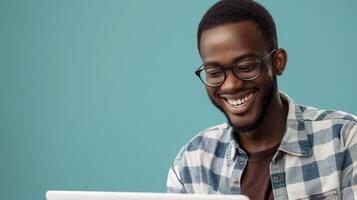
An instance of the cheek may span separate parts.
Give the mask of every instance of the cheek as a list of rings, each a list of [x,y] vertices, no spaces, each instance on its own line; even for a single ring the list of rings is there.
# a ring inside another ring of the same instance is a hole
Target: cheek
[[[266,74],[267,78],[272,79],[273,79],[273,78],[275,75],[274,65],[265,66],[267,65],[263,66],[265,67],[264,73]]]
[[[271,67],[267,68],[262,72],[262,73],[258,79],[256,79],[256,84],[263,88],[270,88],[272,85],[274,81],[275,73]]]
[[[206,91],[211,100],[212,100],[219,104],[219,99],[220,99],[217,94],[218,93],[218,89],[217,88],[213,88],[208,86],[206,86]]]
[[[270,79],[273,79],[274,75],[275,77],[275,72],[272,68],[271,66],[267,71],[267,75],[268,75]]]
[[[212,97],[214,97],[216,92],[216,89],[208,86],[204,86],[206,87],[207,94]]]

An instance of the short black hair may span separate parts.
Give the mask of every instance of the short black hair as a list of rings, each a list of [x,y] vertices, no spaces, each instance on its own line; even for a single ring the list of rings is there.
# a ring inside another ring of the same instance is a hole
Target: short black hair
[[[269,12],[260,4],[252,0],[221,0],[206,11],[199,24],[197,35],[197,42],[199,53],[200,51],[200,41],[202,32],[222,25],[235,23],[243,21],[253,21],[257,24],[263,35],[267,43],[270,50],[274,49],[278,47],[277,37],[275,24],[273,19]]]

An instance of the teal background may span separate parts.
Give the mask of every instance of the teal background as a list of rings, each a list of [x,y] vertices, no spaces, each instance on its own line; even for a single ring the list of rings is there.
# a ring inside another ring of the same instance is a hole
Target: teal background
[[[212,106],[207,97],[202,84],[192,73],[201,62],[196,47],[196,29],[202,15],[214,1],[176,1],[158,0],[154,1],[86,0],[63,0],[59,1],[43,0],[20,1],[16,0],[0,0],[0,199],[13,200],[27,199],[31,200],[44,199],[45,191],[50,189],[63,190],[88,190],[165,192],[167,170],[180,148],[200,130],[225,121],[224,116]],[[345,111],[356,114],[356,67],[357,2],[352,0],[340,1],[267,1],[260,1],[270,10],[276,21],[280,46],[286,49],[289,55],[287,72],[278,79],[279,87],[300,103],[319,107]]]

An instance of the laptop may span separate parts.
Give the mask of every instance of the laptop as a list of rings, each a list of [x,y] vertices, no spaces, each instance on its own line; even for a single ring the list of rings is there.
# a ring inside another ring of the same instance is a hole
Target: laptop
[[[184,194],[162,193],[149,193],[127,192],[111,192],[75,191],[47,191],[46,194],[46,199],[49,200],[250,200],[246,196],[242,195],[219,195],[197,194]]]

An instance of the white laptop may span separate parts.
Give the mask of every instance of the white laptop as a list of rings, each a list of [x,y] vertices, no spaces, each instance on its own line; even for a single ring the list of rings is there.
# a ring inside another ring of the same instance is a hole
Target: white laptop
[[[74,191],[48,191],[46,194],[46,199],[49,200],[250,200],[246,196],[242,195],[212,195],[190,194],[154,193],[148,193],[126,192],[96,192]]]

